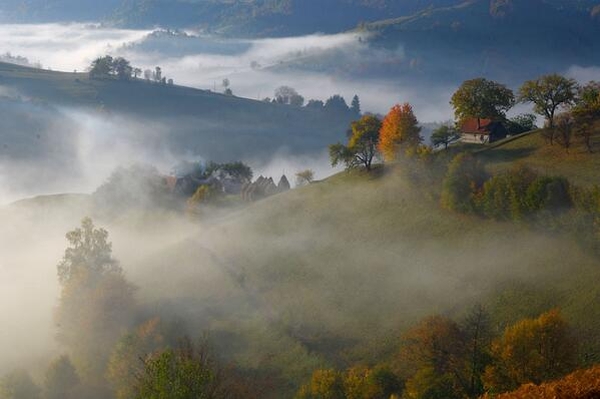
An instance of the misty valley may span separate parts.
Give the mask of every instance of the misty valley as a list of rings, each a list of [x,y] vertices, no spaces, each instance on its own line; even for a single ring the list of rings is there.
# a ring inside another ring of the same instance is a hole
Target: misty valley
[[[0,399],[506,399],[519,398],[600,399],[600,47],[600,4],[593,0],[109,0],[5,0],[0,9]]]

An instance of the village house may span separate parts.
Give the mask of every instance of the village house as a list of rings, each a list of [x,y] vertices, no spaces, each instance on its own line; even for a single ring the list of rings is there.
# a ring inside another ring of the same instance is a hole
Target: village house
[[[470,118],[461,123],[460,130],[461,141],[465,143],[485,144],[500,140],[507,136],[508,132],[502,122],[494,121],[490,119]]]

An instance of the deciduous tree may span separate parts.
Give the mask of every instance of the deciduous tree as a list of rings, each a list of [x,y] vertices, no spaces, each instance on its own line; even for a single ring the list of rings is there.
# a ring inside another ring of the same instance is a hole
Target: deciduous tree
[[[574,119],[570,112],[566,112],[556,116],[554,127],[550,130],[555,130],[558,143],[565,148],[566,152],[569,153],[569,149],[571,148],[574,131]]]
[[[312,183],[314,179],[314,171],[310,170],[311,169],[307,169],[296,173],[296,185],[299,186],[303,186]]]
[[[67,355],[63,355],[50,364],[46,372],[44,387],[44,395],[45,399],[75,399],[75,390],[79,384],[80,380],[75,368]]]
[[[353,168],[359,166],[364,166],[367,171],[371,171],[373,159],[379,154],[377,148],[379,140],[379,134],[381,127],[381,121],[376,117],[371,115],[367,115],[351,124],[351,133],[347,147],[339,143],[329,147],[331,161],[333,166],[343,162],[347,168]]]
[[[515,100],[512,90],[499,83],[482,78],[478,78],[465,81],[453,95],[450,103],[454,109],[456,118],[459,122],[471,118],[484,119],[501,120],[505,119],[505,113],[514,106]]]
[[[304,103],[304,97],[299,94],[294,88],[287,86],[282,86],[277,88],[275,92],[275,99],[277,103],[297,106],[301,107]]]
[[[580,88],[576,105],[572,110],[572,115],[575,122],[575,132],[578,137],[580,137],[590,154],[593,150],[591,140],[594,130],[594,124],[600,120],[600,83],[592,81]]]
[[[566,322],[558,310],[554,309],[543,314],[535,319],[525,319],[507,328],[502,336],[493,343],[492,350],[494,358],[494,365],[487,368],[485,375],[486,386],[493,392],[501,392],[515,389],[522,384],[531,383],[537,384],[560,377],[573,370],[576,365],[576,343]]]
[[[562,106],[567,106],[573,104],[577,93],[577,84],[575,80],[566,78],[556,74],[542,76],[535,80],[531,80],[524,83],[519,90],[518,100],[521,102],[528,102],[533,103],[535,112],[546,117],[550,130],[554,127],[554,119],[556,111]]]
[[[109,77],[113,72],[113,58],[107,55],[107,56],[97,58],[92,62],[89,73],[90,78],[96,79]]]
[[[449,145],[461,138],[458,132],[454,127],[447,125],[443,125],[433,131],[431,138],[431,142],[434,147],[444,146],[444,149],[447,149]]]
[[[394,161],[401,150],[407,150],[414,149],[421,143],[422,139],[420,135],[421,128],[419,127],[417,119],[410,104],[406,103],[400,104],[393,106],[383,121],[380,133],[379,150],[386,161]]]
[[[16,370],[4,376],[0,380],[0,399],[40,399],[40,389],[33,381],[28,373],[22,370]]]
[[[136,393],[136,385],[137,379],[144,371],[144,364],[158,351],[164,349],[165,339],[161,330],[161,324],[160,319],[154,318],[137,327],[134,331],[123,336],[116,345],[111,354],[107,369],[107,378],[114,390],[117,399],[130,399],[134,397]]]
[[[331,369],[321,369],[315,371],[312,376],[310,382],[302,387],[296,397],[296,399],[345,399],[344,388],[344,384],[342,376],[338,371]]]
[[[135,399],[195,399],[199,398],[214,399],[225,399],[229,397],[222,370],[205,345],[195,346],[187,338],[175,349],[167,349],[157,353],[145,360],[143,371],[139,376],[135,385]]]
[[[81,227],[67,233],[68,246],[62,260],[58,266],[58,275],[62,288],[59,305],[56,311],[56,319],[58,327],[58,340],[68,348],[82,377],[95,381],[103,379],[104,370],[109,354],[105,348],[112,347],[131,322],[135,302],[133,297],[134,287],[124,278],[121,267],[112,256],[112,247],[106,230],[95,227],[91,219],[84,218]]]
[[[447,209],[468,213],[477,211],[477,196],[482,186],[486,179],[485,167],[476,159],[467,153],[463,153],[456,156],[449,165],[447,174],[443,182],[441,201],[443,207]]]

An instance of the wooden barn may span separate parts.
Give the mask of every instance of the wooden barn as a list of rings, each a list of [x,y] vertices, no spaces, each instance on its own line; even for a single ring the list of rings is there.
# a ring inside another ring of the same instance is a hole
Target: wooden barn
[[[471,118],[462,122],[460,129],[461,141],[467,143],[485,144],[500,140],[507,137],[508,131],[502,122],[494,121],[490,119]]]

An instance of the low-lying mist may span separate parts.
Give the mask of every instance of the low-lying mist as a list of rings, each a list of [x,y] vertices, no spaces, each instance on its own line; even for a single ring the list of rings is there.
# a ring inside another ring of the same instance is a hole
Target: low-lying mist
[[[304,380],[319,365],[365,359],[396,347],[391,338],[420,318],[433,313],[457,314],[472,304],[486,301],[489,295],[506,283],[519,283],[549,291],[564,278],[563,253],[570,253],[570,270],[594,270],[596,262],[567,238],[546,236],[515,225],[469,219],[440,211],[435,201],[396,174],[377,180],[340,181],[338,177],[233,210],[204,209],[199,215],[156,209],[125,208],[117,204],[95,204],[90,196],[48,197],[25,201],[3,208],[0,230],[0,301],[5,328],[0,336],[1,372],[21,366],[41,372],[48,360],[66,350],[55,343],[56,326],[52,317],[59,291],[55,268],[66,246],[64,234],[78,225],[81,218],[90,215],[96,224],[109,230],[115,257],[121,262],[126,278],[135,285],[141,321],[146,314],[185,325],[181,332],[196,336],[207,333],[221,355],[245,369],[265,368],[279,374],[291,384]],[[103,212],[104,207],[113,208],[113,212]]]
[[[154,69],[158,64],[167,77],[175,79],[175,83],[205,89],[222,91],[221,80],[228,78],[235,95],[256,99],[272,97],[276,88],[283,85],[293,86],[307,99],[325,99],[334,94],[342,94],[348,102],[356,94],[360,95],[364,111],[386,113],[392,103],[408,101],[419,106],[421,121],[430,122],[449,119],[450,110],[447,98],[451,88],[439,88],[434,92],[401,77],[387,78],[348,76],[329,65],[321,71],[310,71],[293,68],[280,68],[286,64],[317,56],[346,65],[358,65],[366,61],[383,64],[403,59],[402,46],[395,50],[370,49],[358,33],[331,35],[311,35],[303,37],[249,40],[245,39],[223,39],[189,33],[158,32],[109,29],[93,24],[43,24],[39,25],[2,25],[1,30],[0,49],[28,58],[30,62],[40,62],[44,67],[66,71],[85,71],[96,57],[106,54],[127,57],[134,65],[144,69]]]
[[[230,139],[224,139],[222,143],[212,139],[215,130],[214,121],[205,121],[200,118],[159,118],[113,112],[81,107],[54,106],[31,101],[13,89],[0,86],[0,205],[26,197],[45,194],[77,193],[90,193],[107,179],[117,167],[138,164],[153,165],[165,175],[170,174],[174,166],[183,161],[243,161],[252,167],[257,178],[261,174],[278,178],[285,173],[292,179],[296,172],[311,168],[319,179],[328,176],[337,170],[330,167],[325,146],[322,150],[302,154],[283,144],[278,148],[276,144],[241,151],[245,144],[241,141],[236,144]],[[228,126],[229,131],[236,130],[234,126]],[[236,151],[229,144],[239,147]],[[239,126],[239,131],[244,131],[244,127]]]

